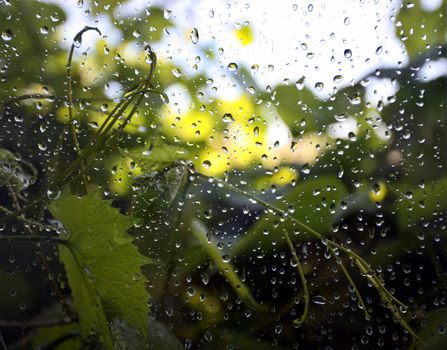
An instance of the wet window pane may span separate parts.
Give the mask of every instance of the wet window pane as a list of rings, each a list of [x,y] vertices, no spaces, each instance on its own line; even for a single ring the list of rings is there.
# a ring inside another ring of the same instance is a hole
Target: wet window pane
[[[446,82],[447,71],[445,0],[385,1],[300,1],[252,2],[224,1],[0,0],[0,349],[420,349],[441,349],[446,340],[447,226]]]

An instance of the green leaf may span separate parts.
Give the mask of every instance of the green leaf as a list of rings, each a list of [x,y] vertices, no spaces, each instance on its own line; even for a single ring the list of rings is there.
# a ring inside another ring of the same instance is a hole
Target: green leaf
[[[103,309],[108,320],[119,318],[124,320],[130,325],[136,328],[145,338],[148,334],[147,323],[149,309],[148,302],[148,295],[145,288],[146,279],[141,272],[141,266],[150,263],[150,259],[140,254],[137,249],[132,243],[132,238],[126,231],[136,223],[135,219],[120,214],[118,209],[111,207],[111,201],[102,199],[99,194],[94,193],[81,197],[68,194],[65,190],[58,200],[53,201],[49,207],[52,214],[64,225],[68,232],[68,245],[60,247],[60,258],[66,267],[69,284],[72,290],[75,304],[80,318],[83,335],[91,327],[110,340],[110,330],[104,330],[104,318],[101,314]]]
[[[447,308],[444,307],[430,311],[427,316],[427,321],[424,328],[423,328],[417,333],[423,341],[428,344],[422,344],[416,347],[417,349],[432,350],[441,349],[445,348],[445,343],[447,339]]]
[[[328,123],[336,122],[336,116],[356,116],[361,114],[365,108],[364,102],[361,98],[364,91],[363,87],[359,86],[355,86],[347,87],[341,90],[329,100],[323,101],[306,88],[299,90],[294,86],[290,86],[279,85],[274,91],[275,99],[279,102],[276,107],[281,118],[295,135],[303,131],[308,131],[320,130],[326,127]],[[358,100],[358,103],[352,103],[353,100]],[[305,125],[301,122],[305,120]]]
[[[59,246],[59,257],[65,267],[68,281],[71,289],[75,307],[77,311],[79,319],[82,336],[85,342],[94,335],[105,345],[106,349],[113,349],[113,343],[103,305],[100,299],[94,283],[86,274],[86,269],[75,252],[66,246]]]
[[[79,329],[77,324],[73,323],[72,324],[60,325],[56,326],[40,327],[36,331],[32,333],[32,344],[34,349],[45,349],[50,348],[56,350],[66,350],[79,349],[81,348],[81,344],[79,336]]]
[[[135,189],[133,196],[132,209],[133,207],[132,215],[144,218],[154,209],[163,210],[170,206],[179,193],[184,189],[188,181],[189,170],[187,166],[188,165],[179,164],[168,167],[162,171],[153,171],[134,178],[133,185]]]
[[[434,11],[430,12],[423,9],[420,1],[412,1],[406,1],[402,4],[402,8],[397,17],[396,34],[404,43],[410,58],[416,57],[427,50],[427,46],[445,45],[445,34],[446,30],[445,19],[446,0],[442,1],[441,5]]]
[[[401,192],[406,194],[405,198],[401,193],[402,198],[395,206],[396,211],[399,224],[402,229],[406,229],[417,224],[423,219],[429,220],[438,216],[447,209],[447,203],[445,200],[447,193],[447,177],[441,178],[443,179],[426,184],[424,188],[417,188]]]
[[[137,163],[137,164],[145,173],[148,172],[161,170],[179,160],[183,160],[187,159],[188,155],[188,151],[182,147],[166,144],[161,144],[152,148],[152,149],[140,152],[132,152],[128,153],[122,152],[124,156],[128,157]]]
[[[74,323],[57,326],[41,327],[32,333],[32,338],[31,342],[33,345],[33,349],[47,349],[62,350],[81,349],[81,342],[79,336],[79,326],[75,323]]]
[[[137,349],[146,349],[144,342],[144,340],[136,329],[132,327],[126,322],[119,319],[114,319],[111,325],[111,329],[114,341],[114,346],[116,350]]]
[[[124,40],[129,41],[135,40],[135,33],[139,33],[138,37],[142,41],[154,43],[160,41],[168,28],[172,26],[172,22],[168,19],[165,18],[164,11],[159,8],[151,7],[150,12],[145,14],[144,16],[137,15],[137,16],[123,18],[120,20],[121,24],[120,28],[123,28]]]
[[[331,226],[336,220],[336,210],[340,204],[341,200],[347,195],[347,189],[337,178],[330,176],[321,176],[315,179],[310,179],[298,184],[296,188],[288,192],[282,199],[272,203],[277,207],[287,212],[291,204],[295,208],[294,213],[289,214],[318,232],[323,235],[331,230]],[[290,220],[285,220],[282,224],[278,215],[270,214],[265,215],[252,226],[248,232],[234,247],[232,253],[234,255],[238,255],[251,249],[258,248],[265,252],[271,251],[276,246],[271,242],[277,242],[277,245],[285,243],[283,239],[282,226],[288,231],[292,240],[307,239],[309,238],[305,231],[300,230],[300,235],[295,235],[291,233],[295,230],[300,229]]]

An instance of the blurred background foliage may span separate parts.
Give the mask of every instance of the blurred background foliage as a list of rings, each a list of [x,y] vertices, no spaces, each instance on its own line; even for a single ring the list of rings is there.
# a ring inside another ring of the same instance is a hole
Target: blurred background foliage
[[[199,67],[203,61],[218,61],[219,51],[200,46],[201,54],[188,59],[190,70],[177,66],[171,57],[157,51],[156,88],[165,91],[172,101],[166,104],[157,96],[146,99],[119,141],[120,149],[107,153],[91,174],[91,188],[99,188],[124,211],[142,217],[145,223],[134,232],[140,251],[157,262],[146,268],[151,298],[150,348],[238,349],[297,348],[411,348],[413,342],[381,304],[376,291],[346,262],[373,316],[369,321],[358,308],[356,297],[323,244],[249,199],[202,177],[179,184],[173,193],[171,184],[146,189],[144,196],[131,190],[135,178],[153,171],[152,157],[166,151],[168,159],[190,161],[197,173],[224,179],[283,209],[328,237],[344,243],[370,262],[398,298],[410,306],[404,316],[433,349],[440,349],[446,338],[446,258],[447,162],[445,117],[446,89],[445,57],[446,53],[445,0],[436,9],[426,10],[420,2],[403,2],[394,20],[395,34],[410,60],[396,68],[380,68],[323,98],[303,78],[264,88],[253,78],[257,68],[230,63],[225,69],[235,80],[236,98],[227,98],[213,85],[220,76]],[[33,165],[39,174],[36,183],[25,188],[29,198],[36,196],[44,178],[59,135],[68,119],[66,65],[71,38],[61,29],[70,14],[65,6],[33,0],[5,0],[0,3],[0,54],[1,146]],[[161,41],[176,25],[167,7],[150,6],[139,12],[122,14],[122,1],[103,1],[67,5],[85,7],[85,16],[103,16],[96,22],[103,35],[88,34],[89,45],[80,45],[73,65],[76,128],[83,145],[117,103],[117,97],[146,77],[149,68],[145,47]],[[80,346],[74,325],[47,326],[61,313],[46,282],[47,274],[37,263],[32,249],[26,245],[0,245],[0,325],[5,342],[13,348],[30,348],[72,349]],[[289,232],[301,258],[311,294],[310,316],[298,330],[291,323],[302,313],[302,287],[283,236],[283,226]],[[248,22],[232,31],[242,46],[251,46],[257,35]],[[47,248],[53,278],[66,285],[63,269],[55,260],[55,250]],[[378,80],[389,82],[396,92],[371,91],[378,98],[368,99],[371,83]],[[122,39],[116,40],[100,26],[101,19],[108,18]],[[426,78],[426,67],[435,62],[445,62],[441,74]],[[251,298],[265,307],[254,307],[239,289],[247,285]],[[75,152],[67,147],[63,158],[66,165],[75,159]],[[20,229],[10,223],[0,228],[3,235]],[[200,36],[193,29],[184,36],[194,44]],[[28,93],[48,96],[40,99],[14,99]],[[230,269],[244,284],[232,286]],[[8,206],[7,191],[1,191],[2,204]],[[223,261],[216,261],[209,249],[215,249]],[[207,247],[200,235],[207,235],[212,248]]]

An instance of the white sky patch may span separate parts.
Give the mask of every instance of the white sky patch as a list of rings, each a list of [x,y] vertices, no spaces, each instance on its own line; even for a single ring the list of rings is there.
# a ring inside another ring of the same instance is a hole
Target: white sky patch
[[[166,88],[164,92],[166,93],[170,100],[169,105],[172,109],[174,113],[178,113],[179,115],[183,115],[189,112],[190,107],[192,100],[190,94],[184,86],[180,84],[173,84]]]
[[[425,82],[433,80],[438,78],[442,76],[446,76],[447,74],[447,59],[445,58],[440,58],[440,59],[433,61],[432,61],[425,63],[417,73],[417,77],[424,80]]]
[[[429,12],[437,10],[442,4],[442,0],[420,0],[421,7],[426,11],[430,11]]]
[[[66,39],[60,43],[63,48],[68,49],[70,48],[77,33],[86,26],[97,27],[101,30],[102,34],[106,36],[106,39],[110,44],[115,45],[121,41],[122,37],[121,31],[114,26],[109,16],[103,13],[99,18],[91,15],[89,1],[84,1],[84,5],[81,7],[77,6],[77,0],[44,0],[45,2],[55,4],[61,7],[67,16],[67,20],[62,26],[63,37]],[[82,38],[82,45],[74,53],[74,57],[78,57],[82,51],[85,51],[88,47],[92,47],[99,38],[98,33],[91,31],[85,33]]]
[[[165,58],[172,57],[172,61],[185,74],[193,76],[200,72],[206,72],[219,85],[218,90],[225,94],[233,95],[239,91],[233,91],[236,72],[230,72],[227,68],[231,62],[249,70],[255,63],[260,67],[253,77],[260,87],[274,86],[287,79],[293,82],[305,76],[305,85],[322,98],[327,97],[340,88],[353,84],[376,69],[398,67],[400,61],[405,65],[408,61],[403,45],[395,35],[394,19],[400,8],[400,0],[359,2],[355,0],[300,2],[294,0],[270,1],[260,1],[249,3],[203,0],[197,2],[157,0],[152,1],[130,0],[118,8],[120,16],[144,16],[144,10],[156,7],[165,8],[165,13],[174,24],[163,37],[161,42],[154,44],[157,54]],[[115,28],[107,15],[96,18],[89,12],[88,0],[81,9],[75,0],[45,0],[62,6],[69,20],[63,25],[63,33],[67,39],[64,45],[68,47],[76,33],[86,25],[100,27],[110,44],[118,44],[122,38],[119,30]],[[242,46],[234,32],[240,25],[249,25],[254,34],[253,43]],[[93,44],[96,38],[94,33],[85,33],[83,48]],[[197,45],[191,41],[190,33],[195,27],[200,35]],[[203,49],[213,50],[215,59],[211,60],[203,55]],[[424,0],[425,6],[434,8],[437,0]],[[201,59],[198,72],[192,68],[198,55]]]
[[[384,105],[389,104],[388,99],[393,97],[398,91],[399,87],[398,83],[394,82],[390,79],[369,78],[370,81],[366,88],[365,99],[366,101],[371,103],[375,107],[379,101],[383,101]]]
[[[357,125],[358,123],[356,119],[352,117],[350,117],[345,120],[340,122],[337,122],[329,125],[327,129],[327,135],[335,139],[337,138],[344,139],[349,139],[349,134],[352,133],[356,134],[357,132],[358,127]]]
[[[107,98],[115,100],[121,98],[124,92],[124,90],[122,84],[116,81],[111,81],[107,83],[107,85],[104,90],[104,94],[105,94]]]
[[[153,1],[152,5],[159,5],[171,11],[170,20],[174,21],[176,27],[155,46],[165,55],[173,57],[173,62],[188,72],[190,59],[201,53],[200,48],[211,48],[216,54],[217,61],[208,63],[220,66],[220,74],[229,77],[233,76],[226,68],[231,62],[248,69],[255,64],[259,65],[259,69],[253,77],[261,87],[274,86],[286,79],[293,81],[305,76],[305,84],[321,97],[326,97],[338,89],[356,82],[362,77],[378,68],[397,68],[400,62],[407,64],[407,59],[403,45],[395,35],[394,19],[400,7],[400,1],[383,1],[376,3],[368,1],[362,4],[357,1],[316,1],[309,5],[308,3],[295,5],[294,1],[256,2],[250,4],[206,0],[195,3],[193,7],[188,1]],[[234,33],[237,26],[248,24],[254,32],[254,42],[246,46],[241,45]],[[198,44],[192,43],[188,35],[193,28],[197,28],[200,38]],[[343,76],[341,82],[334,83],[334,76]],[[208,71],[209,65],[201,64],[203,71]],[[217,54],[218,48],[224,49],[222,55]],[[232,86],[231,78],[227,85]],[[138,4],[135,0],[129,4]]]
[[[174,25],[163,33],[161,41],[152,45],[160,58],[170,60],[184,75],[192,77],[203,72],[214,81],[204,89],[207,97],[228,100],[235,100],[242,91],[237,79],[242,67],[246,69],[261,89],[273,87],[287,79],[291,84],[304,76],[304,84],[320,97],[325,98],[346,86],[354,84],[367,75],[379,68],[398,68],[409,63],[403,43],[396,37],[394,22],[401,5],[400,0],[362,2],[354,0],[301,2],[293,0],[269,1],[257,1],[252,3],[203,0],[197,2],[158,0],[149,1],[130,0],[118,8],[120,16],[146,16],[145,11],[153,7],[162,8]],[[69,47],[75,34],[86,25],[99,27],[107,37],[107,41],[114,46],[123,40],[119,29],[115,28],[109,17],[103,13],[98,19],[89,12],[88,0],[81,9],[75,0],[45,0],[62,6],[68,17],[62,31],[67,39],[62,45]],[[392,85],[390,81],[373,78],[367,89],[366,100],[373,103],[393,95],[399,87]],[[191,97],[182,85],[174,85],[167,88],[173,109],[184,114],[190,109]],[[346,121],[333,124],[327,129],[332,137],[348,138],[349,132],[357,132],[356,120],[349,117]],[[426,65],[419,73],[429,78],[446,71],[446,62],[440,60]],[[249,25],[254,35],[253,42],[245,46],[240,43],[235,33],[236,28]],[[77,54],[94,44],[98,37],[94,32],[84,34],[82,46]],[[438,0],[423,0],[423,7],[431,11],[438,6]],[[271,127],[271,133],[288,132],[284,126]],[[195,28],[199,35],[198,43],[191,39],[190,32]],[[233,62],[240,68],[234,71],[227,68]],[[258,70],[250,70],[253,65],[259,66]],[[198,64],[198,70],[193,68],[194,64]],[[213,53],[209,57],[205,52]],[[211,87],[218,88],[212,92]]]

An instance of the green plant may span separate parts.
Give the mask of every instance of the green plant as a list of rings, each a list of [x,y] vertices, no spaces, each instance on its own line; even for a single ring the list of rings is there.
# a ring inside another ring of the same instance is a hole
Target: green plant
[[[298,255],[285,223],[290,223],[312,239],[320,241],[334,259],[353,290],[360,307],[368,320],[371,316],[359,291],[343,261],[345,256],[357,270],[378,292],[384,304],[400,324],[417,342],[421,341],[402,314],[408,309],[386,287],[383,280],[359,254],[330,238],[324,236],[292,214],[241,188],[221,179],[208,177],[195,172],[194,168],[187,160],[187,150],[159,139],[142,152],[132,152],[119,148],[118,142],[123,131],[130,122],[144,99],[157,94],[167,103],[168,97],[162,91],[155,89],[152,82],[156,66],[156,56],[150,47],[146,47],[150,69],[146,78],[127,91],[86,143],[82,144],[78,138],[78,121],[73,109],[74,102],[71,73],[73,53],[77,44],[81,43],[83,33],[90,31],[101,32],[95,27],[86,27],[77,34],[71,47],[67,64],[67,93],[65,99],[68,106],[68,120],[61,134],[48,175],[35,199],[29,201],[21,193],[36,176],[36,169],[25,160],[18,159],[6,150],[1,150],[1,185],[7,187],[13,208],[0,207],[5,214],[0,221],[9,222],[14,220],[23,224],[29,235],[0,235],[0,242],[11,244],[26,242],[36,244],[39,262],[50,273],[44,254],[39,247],[46,244],[57,245],[59,259],[64,265],[74,304],[68,304],[58,284],[49,278],[50,284],[65,312],[78,327],[83,343],[93,347],[101,345],[107,349],[119,348],[131,341],[124,333],[130,333],[140,340],[138,347],[150,340],[148,331],[149,295],[146,290],[147,279],[140,270],[153,261],[139,252],[127,230],[143,226],[145,207],[159,199],[168,207],[178,197],[184,199],[188,185],[200,179],[240,195],[262,206],[269,212],[279,217],[281,224],[277,229],[283,236],[291,253],[293,266],[297,269],[302,285],[304,303],[303,314],[292,323],[298,328],[306,321],[309,310],[309,287]],[[98,189],[89,189],[91,170],[109,153],[120,153],[136,163],[144,173],[133,178],[134,194],[132,209],[127,215],[112,207],[112,201],[103,199]],[[256,300],[245,283],[229,260],[222,260],[219,252],[209,235],[206,227],[198,220],[192,220],[193,235],[228,281],[230,286],[243,302],[262,313],[268,311],[268,306]],[[67,167],[60,169],[59,158],[67,143],[74,147],[76,157]],[[53,95],[30,94],[13,98],[4,103],[8,104],[27,99],[55,99]],[[56,227],[45,218],[49,213],[64,226]],[[24,183],[23,167],[27,167],[31,173],[29,181]],[[168,279],[172,270],[167,267]],[[68,133],[72,142],[66,140]],[[35,216],[27,215],[32,210]]]

